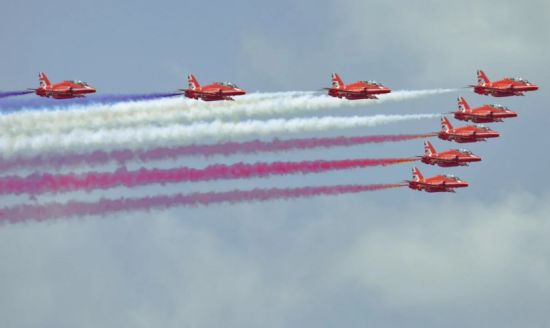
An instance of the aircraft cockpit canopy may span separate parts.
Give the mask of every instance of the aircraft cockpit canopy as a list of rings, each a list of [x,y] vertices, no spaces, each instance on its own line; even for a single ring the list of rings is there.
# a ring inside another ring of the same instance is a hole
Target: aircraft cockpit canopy
[[[377,81],[372,80],[368,80],[366,81],[362,81],[365,83],[375,85],[382,87],[383,86],[382,83],[377,82]]]
[[[69,82],[85,87],[83,86],[87,86],[89,85],[85,82],[80,80],[73,80],[69,81]]]
[[[526,80],[520,77],[513,77],[515,78],[510,78],[512,81],[525,83],[529,84],[529,81]]]
[[[224,86],[225,86],[233,88],[238,88],[237,85],[234,84],[230,82],[216,82],[216,83],[221,85]]]
[[[496,109],[500,109],[507,110],[508,108],[502,105],[498,104],[493,104],[489,105],[489,106]]]

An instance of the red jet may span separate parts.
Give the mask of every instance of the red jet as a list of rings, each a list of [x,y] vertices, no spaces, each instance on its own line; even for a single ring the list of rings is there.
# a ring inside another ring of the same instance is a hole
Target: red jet
[[[480,106],[472,109],[463,97],[458,97],[458,110],[453,113],[455,118],[459,120],[466,121],[471,121],[475,123],[480,123],[503,122],[503,119],[506,118],[517,117],[517,114],[506,107],[500,105],[488,104]]]
[[[483,126],[468,125],[458,128],[454,128],[446,117],[442,117],[441,122],[442,126],[442,130],[438,133],[438,137],[444,140],[455,141],[459,143],[467,143],[471,142],[484,141],[488,138],[494,138],[499,137],[499,133],[488,128]]]
[[[205,101],[209,101],[228,100],[233,101],[232,96],[238,96],[246,94],[246,91],[229,82],[215,82],[211,84],[203,86],[200,85],[194,75],[190,74],[188,77],[188,81],[189,89],[179,89],[184,92],[185,97],[190,98],[197,99],[201,99]]]
[[[468,187],[469,184],[459,178],[452,175],[441,175],[425,178],[423,176],[418,168],[414,167],[412,171],[413,180],[407,181],[411,189],[420,191],[433,192],[455,192],[454,188],[459,188]]]
[[[40,73],[39,76],[40,86],[35,89],[28,89],[34,91],[38,96],[45,97],[50,97],[56,99],[68,99],[72,98],[83,97],[87,94],[95,93],[96,89],[86,83],[82,81],[68,81],[68,80],[53,84],[49,80],[45,73]]]
[[[426,164],[433,165],[437,165],[441,167],[468,166],[468,163],[473,162],[477,162],[482,161],[480,157],[475,155],[470,151],[462,149],[452,149],[445,151],[441,152],[437,152],[433,146],[428,140],[424,142],[425,155],[421,157],[421,161]]]
[[[388,88],[377,82],[373,81],[360,81],[345,85],[342,80],[337,73],[332,73],[332,88],[325,88],[325,90],[328,90],[328,95],[333,97],[344,98],[349,100],[368,99],[379,99],[375,96],[378,94],[386,94],[391,92],[391,89]]]
[[[523,92],[533,91],[538,90],[538,86],[529,82],[521,78],[512,78],[506,77],[502,80],[491,82],[482,70],[478,70],[477,73],[478,84],[469,86],[474,88],[474,92],[483,95],[491,95],[495,97],[520,96],[524,96]]]

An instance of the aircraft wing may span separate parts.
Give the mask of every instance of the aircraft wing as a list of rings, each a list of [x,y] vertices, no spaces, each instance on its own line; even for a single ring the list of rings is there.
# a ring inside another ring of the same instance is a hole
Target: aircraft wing
[[[439,192],[456,192],[451,188],[444,185],[446,184],[439,182],[441,183],[418,183],[421,185],[425,188],[426,191]]]
[[[199,94],[210,95],[215,95],[220,94],[222,90],[219,88],[215,89],[211,89],[207,91],[202,91],[198,92]]]
[[[68,87],[64,87],[66,88],[58,88],[50,90],[51,93],[68,93],[72,91],[72,88]]]
[[[378,89],[360,89],[358,90],[340,90],[340,92],[345,93],[347,93],[353,95],[364,94],[368,94],[368,93],[376,91]]]
[[[457,161],[457,158],[455,157],[450,158],[448,157],[441,157],[437,159],[438,161],[446,163],[452,163]]]
[[[475,135],[475,132],[455,132],[454,135],[458,137],[471,137]]]
[[[488,117],[492,115],[492,111],[488,110],[479,110],[475,112],[474,111],[474,116],[477,116]]]
[[[506,86],[494,87],[487,87],[486,85],[485,89],[492,91],[501,92],[513,92],[515,91],[513,86],[514,85],[510,84]]]

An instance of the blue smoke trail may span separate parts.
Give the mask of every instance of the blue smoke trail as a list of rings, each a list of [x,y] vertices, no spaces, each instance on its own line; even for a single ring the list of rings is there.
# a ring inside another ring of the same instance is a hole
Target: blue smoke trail
[[[40,97],[29,99],[0,99],[0,112],[10,112],[25,109],[52,109],[65,108],[76,105],[81,105],[83,106],[95,104],[112,104],[121,102],[136,101],[150,100],[168,97],[172,97],[182,95],[182,93],[151,93],[147,94],[115,94],[93,95],[81,98],[63,99],[55,99]]]
[[[29,94],[35,92],[31,90],[23,90],[21,91],[14,91],[0,92],[0,99],[14,96],[17,96]]]

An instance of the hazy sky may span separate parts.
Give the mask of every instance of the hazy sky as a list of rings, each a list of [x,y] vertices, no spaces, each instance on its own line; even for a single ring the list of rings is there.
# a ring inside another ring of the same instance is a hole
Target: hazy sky
[[[426,194],[403,189],[346,196],[254,204],[224,205],[102,217],[0,226],[0,327],[404,327],[546,327],[550,319],[550,213],[548,113],[550,77],[550,1],[445,1],[280,1],[276,2],[100,1],[15,1],[3,3],[0,11],[1,71],[0,90],[14,90],[36,86],[38,71],[47,71],[51,80],[82,79],[109,93],[169,91],[184,87],[186,74],[193,71],[201,81],[230,80],[250,91],[315,90],[329,85],[330,73],[337,70],[345,80],[376,79],[395,89],[457,88],[476,82],[475,71],[480,67],[493,79],[517,74],[538,84],[541,90],[523,97],[497,99],[475,95],[469,90],[399,103],[323,112],[319,114],[356,115],[379,113],[444,113],[455,109],[457,95],[464,95],[471,104],[501,103],[520,113],[517,118],[491,126],[502,134],[500,139],[465,146],[484,159],[468,168],[420,167],[426,176],[449,171],[470,182],[471,187],[453,194]],[[318,175],[148,187],[138,190],[114,189],[108,196],[143,195],[197,190],[351,183],[391,183],[410,178],[410,164]],[[422,154],[422,140],[399,143],[261,156],[262,160],[394,157]],[[440,129],[438,120],[425,120],[363,130],[335,131],[323,135],[348,135],[427,132]],[[260,155],[228,158],[184,159],[176,164],[201,167],[213,162],[257,161]],[[75,193],[58,199],[97,197],[102,193]],[[437,149],[449,148],[452,144],[433,139]]]

